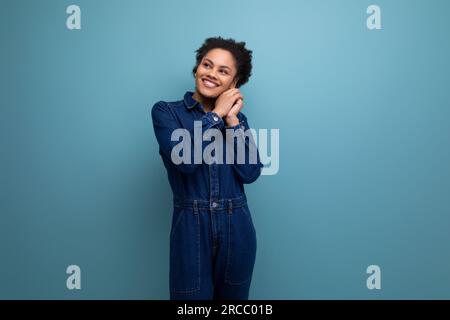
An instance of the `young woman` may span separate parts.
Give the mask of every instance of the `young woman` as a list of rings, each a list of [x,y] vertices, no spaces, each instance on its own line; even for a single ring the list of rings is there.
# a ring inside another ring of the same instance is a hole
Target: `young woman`
[[[195,81],[195,92],[187,91],[182,100],[171,102],[159,101],[152,107],[152,117],[155,134],[159,145],[159,152],[167,171],[170,185],[173,192],[173,203],[174,207],[170,235],[170,298],[175,299],[248,299],[249,291],[256,255],[256,235],[243,185],[252,183],[260,176],[263,165],[260,161],[259,154],[250,131],[246,116],[242,112],[244,97],[238,88],[247,82],[251,74],[252,51],[245,48],[245,42],[216,37],[206,39],[204,43],[196,52],[196,64],[193,70]],[[198,132],[206,136],[205,132],[212,132],[215,139],[203,139],[195,148],[194,137]],[[179,140],[172,138],[176,129],[185,129],[189,136]],[[217,148],[211,148],[212,141],[217,142]],[[205,154],[211,155],[206,162]],[[216,136],[222,134],[222,141]],[[221,153],[220,146],[226,151]],[[232,135],[225,135],[231,131]]]

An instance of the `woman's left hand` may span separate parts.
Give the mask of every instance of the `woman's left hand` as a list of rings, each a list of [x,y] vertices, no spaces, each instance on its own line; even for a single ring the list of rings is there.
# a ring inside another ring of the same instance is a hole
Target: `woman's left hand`
[[[243,107],[243,100],[239,98],[236,102],[232,107],[228,113],[225,118],[225,121],[228,126],[234,126],[240,123],[238,118],[237,115]]]

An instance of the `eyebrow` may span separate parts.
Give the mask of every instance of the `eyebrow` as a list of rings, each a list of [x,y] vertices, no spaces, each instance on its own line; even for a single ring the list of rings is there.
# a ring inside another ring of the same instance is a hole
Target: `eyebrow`
[[[223,65],[219,67],[227,68],[231,70],[231,68],[225,65]],[[204,59],[207,60],[213,64],[214,64],[210,59],[206,58]]]

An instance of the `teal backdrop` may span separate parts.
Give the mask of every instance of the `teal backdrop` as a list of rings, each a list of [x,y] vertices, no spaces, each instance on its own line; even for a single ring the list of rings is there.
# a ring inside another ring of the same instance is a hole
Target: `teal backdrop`
[[[231,0],[225,1],[125,0],[44,0],[40,1],[0,0],[0,161],[0,299],[168,299],[169,232],[172,206],[171,193],[153,132],[150,111],[156,100],[179,101],[187,90],[195,89],[191,71],[195,61],[195,51],[208,36],[220,36],[246,42],[253,53],[253,75],[242,89],[246,102],[243,110],[253,128],[280,129],[280,167],[277,175],[264,175],[246,189],[259,241],[250,299],[450,299],[450,291],[450,45],[448,16],[450,1],[401,0],[291,1]],[[81,290],[66,289],[66,267],[77,264],[81,269]],[[68,30],[66,8],[73,3],[81,7],[81,30]],[[381,8],[381,30],[367,29],[367,7],[373,3]],[[368,290],[366,268],[372,264],[381,267],[381,289]]]

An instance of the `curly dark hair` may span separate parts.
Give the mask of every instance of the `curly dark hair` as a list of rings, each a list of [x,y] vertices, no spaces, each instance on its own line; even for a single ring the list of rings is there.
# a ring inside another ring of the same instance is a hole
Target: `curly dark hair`
[[[247,83],[251,75],[252,65],[252,50],[248,50],[245,46],[246,42],[237,42],[233,39],[225,39],[219,36],[220,37],[213,37],[207,38],[199,49],[195,51],[196,53],[196,65],[193,69],[193,73],[194,77],[198,66],[201,62],[204,56],[211,50],[216,48],[220,48],[228,51],[232,54],[235,59],[237,68],[237,72],[236,76],[238,80],[235,86],[238,88],[244,84]]]

